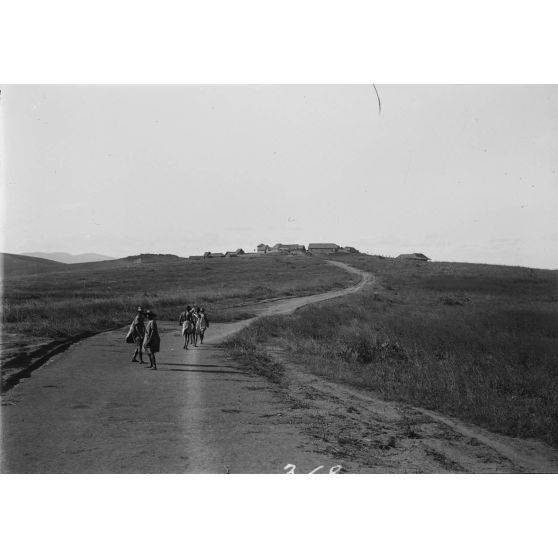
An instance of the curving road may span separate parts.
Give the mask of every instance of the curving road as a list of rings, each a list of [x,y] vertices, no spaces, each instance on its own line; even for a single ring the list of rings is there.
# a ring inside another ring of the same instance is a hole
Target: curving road
[[[289,422],[289,408],[282,397],[266,379],[252,375],[225,359],[219,343],[251,322],[255,318],[234,323],[210,325],[204,345],[184,351],[178,325],[159,321],[162,351],[158,356],[159,369],[155,373],[142,365],[129,362],[129,346],[123,344],[125,329],[103,333],[77,343],[64,353],[54,358],[2,397],[2,471],[17,473],[84,473],[283,472],[283,467],[289,463],[311,470],[324,463],[324,456],[309,449],[310,442],[298,426]],[[308,304],[355,292],[371,280],[371,275],[337,262],[331,262],[361,276],[360,283],[346,289],[265,303],[255,307],[257,315],[286,314]]]
[[[426,410],[382,400],[376,396],[308,374],[303,368],[292,364],[275,347],[269,347],[276,359],[284,361],[286,382],[280,386],[253,374],[225,357],[219,343],[250,323],[253,319],[227,324],[212,324],[203,346],[184,351],[178,325],[160,321],[162,351],[158,356],[159,370],[154,372],[141,365],[129,362],[130,347],[123,343],[126,329],[103,333],[80,342],[54,358],[2,397],[2,443],[1,470],[5,473],[284,473],[286,466],[297,473],[326,472],[340,465],[345,472],[558,472],[558,451],[541,443],[500,436]],[[359,284],[338,291],[269,302],[253,307],[259,316],[290,313],[305,305],[353,293],[374,281],[373,275],[337,262],[330,262],[360,276]]]

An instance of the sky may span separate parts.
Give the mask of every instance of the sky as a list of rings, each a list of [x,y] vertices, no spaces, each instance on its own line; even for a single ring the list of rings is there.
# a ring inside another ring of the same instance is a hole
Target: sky
[[[382,111],[372,85],[274,86],[3,86],[0,99],[3,139],[2,159],[4,216],[3,251],[13,253],[42,251],[93,252],[119,257],[141,253],[171,253],[183,256],[241,248],[252,252],[258,244],[328,242],[353,246],[364,252],[389,256],[419,251],[437,261],[463,261],[558,269],[558,86],[377,85]]]

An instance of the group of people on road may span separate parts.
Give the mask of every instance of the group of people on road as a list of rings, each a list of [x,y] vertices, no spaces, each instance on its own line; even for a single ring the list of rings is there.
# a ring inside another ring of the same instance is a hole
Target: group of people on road
[[[136,348],[131,361],[133,362],[146,363],[143,359],[143,352],[146,353],[149,359],[150,368],[157,371],[157,367],[155,354],[160,351],[160,339],[156,319],[156,314],[150,310],[144,311],[141,306],[137,308],[137,313],[130,327],[126,340],[127,342],[136,344]],[[139,355],[139,361],[136,359]],[[147,318],[147,323],[144,322]]]
[[[179,324],[182,328],[182,335],[184,338],[184,349],[188,349],[188,343],[191,342],[196,348],[198,338],[202,345],[206,329],[209,327],[209,321],[206,313],[203,307],[188,305],[185,311],[182,312],[179,317]]]
[[[137,346],[130,362],[138,362],[142,364],[148,364],[143,359],[143,353],[147,354],[149,361],[149,369],[157,370],[156,358],[155,354],[160,351],[160,338],[156,318],[156,314],[150,310],[145,310],[140,306],[127,334],[126,342],[135,344]],[[184,349],[188,349],[188,343],[190,342],[197,347],[198,338],[202,345],[206,329],[209,327],[209,321],[206,313],[203,307],[187,305],[186,310],[180,314],[179,320],[179,324],[182,328],[182,336],[184,336]]]

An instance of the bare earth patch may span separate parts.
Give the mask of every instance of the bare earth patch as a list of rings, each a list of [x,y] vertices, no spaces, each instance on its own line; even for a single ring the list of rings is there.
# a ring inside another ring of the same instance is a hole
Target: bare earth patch
[[[283,367],[285,380],[282,384],[286,400],[290,402],[292,411],[288,416],[289,421],[299,421],[305,432],[323,444],[323,453],[356,464],[355,469],[347,472],[412,473],[545,473],[558,472],[558,451],[542,442],[498,435],[427,410],[380,399],[371,393],[329,381],[306,372],[303,367],[290,363],[285,353],[268,345],[266,349]]]

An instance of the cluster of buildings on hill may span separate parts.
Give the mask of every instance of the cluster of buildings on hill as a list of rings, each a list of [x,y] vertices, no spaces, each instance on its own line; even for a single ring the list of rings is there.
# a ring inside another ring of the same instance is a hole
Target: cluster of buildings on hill
[[[352,247],[342,247],[333,243],[310,243],[307,248],[301,244],[288,244],[278,243],[272,246],[263,243],[258,245],[254,253],[246,253],[241,249],[224,253],[220,252],[216,253],[210,252],[206,252],[201,256],[190,256],[190,259],[197,260],[210,258],[234,257],[239,256],[252,256],[270,254],[301,255],[323,254],[346,253],[359,253],[358,250]]]
[[[356,254],[360,253],[356,248],[348,246],[342,247],[333,243],[310,243],[307,248],[301,244],[286,244],[278,243],[272,246],[261,243],[256,247],[256,252],[250,253],[246,253],[240,248],[234,251],[213,253],[208,251],[201,256],[190,256],[189,259],[194,260],[201,260],[209,258],[237,257],[239,256],[250,257],[268,254],[285,255],[318,255],[341,254]],[[411,254],[402,254],[397,257],[399,259],[427,261],[431,259],[421,253],[413,253]]]
[[[190,256],[189,259],[197,260],[211,258],[233,257],[237,257],[245,254],[243,249],[240,248],[234,251],[228,251],[224,253],[220,252],[216,253],[207,251],[201,256]]]
[[[259,244],[257,247],[257,252],[261,254],[274,253],[279,253],[296,255],[309,253],[314,254],[352,253],[358,253],[358,250],[352,247],[340,247],[339,245],[331,243],[310,243],[307,250],[304,245],[298,244],[284,244],[278,243],[271,247],[266,244]]]

